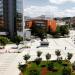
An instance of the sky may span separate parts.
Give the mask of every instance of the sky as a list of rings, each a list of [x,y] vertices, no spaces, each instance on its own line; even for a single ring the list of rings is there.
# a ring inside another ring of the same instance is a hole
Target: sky
[[[24,14],[25,16],[36,17],[41,15],[45,15],[49,17],[71,17],[75,16],[75,0],[24,0]]]

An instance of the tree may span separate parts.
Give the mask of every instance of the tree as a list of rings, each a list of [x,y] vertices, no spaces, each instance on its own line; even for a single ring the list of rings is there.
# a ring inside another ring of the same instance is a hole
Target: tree
[[[8,42],[8,38],[1,36],[0,39],[0,43],[3,47],[3,49]]]
[[[46,39],[47,33],[47,27],[42,27],[41,23],[40,25],[37,25],[33,24],[31,28],[31,31],[33,35],[38,36],[41,40],[42,42],[45,37]]]
[[[60,37],[60,26],[57,26],[56,29],[56,33],[55,31],[53,37],[58,38]]]
[[[75,28],[75,24],[74,22],[71,26],[74,30]]]
[[[37,58],[33,61],[38,65],[41,63],[42,59],[43,58]]]
[[[48,70],[51,71],[52,71],[54,67],[54,63],[53,62],[49,62],[47,66]]]
[[[44,33],[40,32],[39,35],[39,36],[41,40],[42,42],[45,37]]]
[[[57,35],[59,32],[60,34],[60,26],[57,25],[56,30]]]
[[[72,58],[73,54],[72,53],[68,53],[67,55],[67,59],[70,60]]]
[[[72,64],[72,69],[75,70],[75,60]]]
[[[62,73],[62,75],[71,75],[71,69],[69,68],[63,68]]]
[[[56,50],[55,53],[57,55],[57,59],[58,61],[59,57],[61,54],[59,50]]]
[[[20,63],[19,62],[18,69],[22,72],[26,69],[27,65],[25,64],[23,65]]]
[[[52,30],[50,26],[48,28],[48,32],[46,33],[51,34],[52,32]]]
[[[62,26],[60,28],[60,32],[63,37],[66,33],[67,36],[69,33],[69,29],[67,25]]]
[[[37,51],[37,56],[40,57],[42,53],[41,51]]]
[[[39,65],[41,63],[42,59],[41,57],[40,59],[40,57],[42,53],[41,51],[37,51],[37,57],[39,57],[34,60],[37,65]]]
[[[36,69],[32,69],[30,70],[28,75],[40,75],[39,71]]]
[[[47,53],[46,55],[46,59],[47,61],[51,58],[51,54]]]
[[[16,36],[15,38],[15,42],[17,46],[18,49],[18,46],[22,40],[23,40],[21,36]]]
[[[30,55],[28,54],[27,54],[23,56],[25,61],[26,61],[26,64],[29,59],[30,59]]]

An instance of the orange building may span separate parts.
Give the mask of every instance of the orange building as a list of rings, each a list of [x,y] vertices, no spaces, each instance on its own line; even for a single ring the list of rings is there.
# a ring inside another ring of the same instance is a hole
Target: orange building
[[[36,25],[40,26],[44,28],[50,29],[53,31],[51,32],[55,32],[56,30],[56,21],[54,20],[46,20],[40,19],[42,20],[38,19],[31,19],[33,20],[29,20],[25,22],[25,28],[31,28],[33,26],[31,25]],[[49,27],[50,27],[51,28],[49,28]]]
[[[49,23],[47,24],[49,29],[49,26],[52,31],[53,32],[57,31],[56,30],[56,21],[54,20],[50,20],[46,21]]]
[[[32,20],[28,20],[30,21],[26,21],[25,24],[25,28],[31,28],[32,26]]]

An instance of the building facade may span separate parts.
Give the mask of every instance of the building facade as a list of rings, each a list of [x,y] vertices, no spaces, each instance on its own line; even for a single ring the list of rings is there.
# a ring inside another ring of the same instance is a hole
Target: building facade
[[[17,34],[17,30],[22,30],[21,27],[22,29],[21,25],[22,27],[22,10],[21,12],[22,8],[22,0],[0,0],[0,33],[6,32],[5,33],[5,35],[7,35],[11,38],[12,38]]]
[[[54,20],[48,20],[44,19],[46,20],[42,19],[40,20],[38,19],[32,19],[25,22],[25,28],[30,28],[30,30],[33,26],[37,26],[38,28],[38,26],[44,29],[45,30],[51,29],[53,33],[54,32],[56,31],[57,24],[56,26],[56,21]]]
[[[3,9],[3,0],[0,0],[0,30],[1,32],[6,30],[6,27],[4,23],[4,16],[3,12],[4,14]]]
[[[16,27],[17,31],[22,31],[23,27],[22,22],[22,18],[23,14],[22,16],[23,10],[22,11],[23,7],[22,9],[23,5],[23,0],[16,0]]]

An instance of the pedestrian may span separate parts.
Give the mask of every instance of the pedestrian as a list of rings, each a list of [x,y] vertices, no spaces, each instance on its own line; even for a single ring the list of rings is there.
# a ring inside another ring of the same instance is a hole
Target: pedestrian
[[[7,50],[4,52],[7,53]]]
[[[66,47],[65,45],[65,49],[66,51]]]

